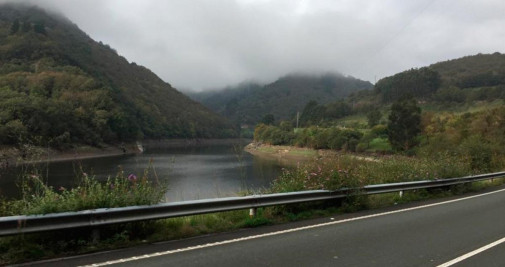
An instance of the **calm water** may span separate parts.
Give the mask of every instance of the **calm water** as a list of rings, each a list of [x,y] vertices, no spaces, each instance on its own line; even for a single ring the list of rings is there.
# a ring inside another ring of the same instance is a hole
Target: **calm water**
[[[242,146],[230,145],[213,145],[172,148],[154,147],[146,147],[144,154],[108,157],[75,161],[56,162],[39,166],[48,178],[47,183],[55,188],[62,186],[68,188],[76,184],[76,174],[81,166],[85,172],[104,181],[109,176],[114,176],[121,166],[126,175],[133,173],[140,177],[151,161],[159,178],[164,179],[168,182],[169,189],[166,194],[167,201],[175,201],[234,196],[239,192],[245,190],[258,190],[262,188],[268,188],[271,182],[280,172],[281,167],[275,162],[255,157],[246,152],[242,152]],[[9,197],[19,197],[19,190],[16,183],[20,168],[11,168],[7,170],[0,170],[0,196]]]

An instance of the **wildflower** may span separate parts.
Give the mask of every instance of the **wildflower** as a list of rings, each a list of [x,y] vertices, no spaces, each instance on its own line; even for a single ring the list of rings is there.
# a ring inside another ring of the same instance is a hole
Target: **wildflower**
[[[128,176],[128,180],[133,182],[134,181],[138,180],[137,179],[137,176],[135,174],[131,174]]]

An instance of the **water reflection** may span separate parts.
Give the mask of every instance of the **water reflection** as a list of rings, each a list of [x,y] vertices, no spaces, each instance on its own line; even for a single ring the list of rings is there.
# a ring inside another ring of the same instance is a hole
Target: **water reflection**
[[[234,196],[243,191],[248,190],[257,191],[263,188],[268,188],[271,182],[280,173],[280,167],[277,163],[255,157],[230,144],[228,145],[215,145],[180,147],[146,147],[144,154],[108,157],[75,161],[57,162],[38,166],[47,178],[48,185],[58,188],[61,186],[69,188],[76,184],[76,177],[81,169],[89,175],[93,175],[101,180],[105,180],[109,176],[113,176],[120,170],[124,171],[126,175],[133,173],[140,177],[144,171],[151,164],[158,178],[168,181],[169,188],[166,194],[166,201],[175,201]],[[21,169],[2,170],[0,178],[0,195],[8,197],[19,197],[19,190],[15,182]]]

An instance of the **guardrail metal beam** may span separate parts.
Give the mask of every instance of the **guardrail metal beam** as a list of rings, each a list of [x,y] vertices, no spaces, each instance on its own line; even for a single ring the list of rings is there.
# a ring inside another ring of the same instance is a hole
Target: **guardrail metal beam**
[[[261,207],[309,202],[344,198],[355,193],[368,195],[440,187],[466,183],[501,177],[505,176],[505,172],[493,173],[455,178],[372,185],[365,186],[361,188],[349,189],[344,188],[336,191],[318,190],[261,195],[255,195],[243,197],[234,197],[167,203],[145,206],[134,206],[119,208],[106,208],[73,212],[69,212],[41,215],[27,215],[0,217],[0,236],[4,236],[66,229],[82,227],[95,227],[106,225],[177,217],[242,209],[255,209]]]

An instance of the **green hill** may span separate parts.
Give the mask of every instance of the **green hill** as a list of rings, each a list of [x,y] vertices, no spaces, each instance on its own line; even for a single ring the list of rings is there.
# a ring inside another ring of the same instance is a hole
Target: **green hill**
[[[492,54],[479,54],[441,62],[430,65],[429,67],[439,73],[442,79],[442,87],[456,86],[460,88],[471,88],[487,86],[505,85],[505,55],[497,52]]]
[[[266,85],[261,85],[253,83],[246,83],[234,87],[230,87],[220,91],[199,93],[192,95],[193,99],[199,101],[211,109],[228,118],[236,123],[245,124],[255,124],[268,114],[272,114],[276,120],[280,120],[293,119],[298,111],[302,111],[307,103],[313,100],[319,103],[324,104],[336,101],[344,98],[353,92],[371,89],[373,85],[368,82],[338,74],[315,75],[299,74],[292,74],[281,78],[274,82]]]
[[[94,41],[74,24],[62,16],[49,13],[39,8],[21,5],[4,4],[0,6],[0,144],[18,144],[22,142],[30,142],[40,145],[61,146],[77,143],[95,145],[148,138],[169,138],[222,137],[234,135],[233,128],[218,115],[182,94],[163,81],[148,69],[128,61],[107,45]]]
[[[446,61],[433,64],[429,66],[418,69],[411,69],[379,80],[375,86],[375,92],[383,102],[391,102],[407,94],[422,99],[443,102],[469,102],[477,100],[492,100],[505,97],[505,55],[497,52],[492,54],[479,54]]]

